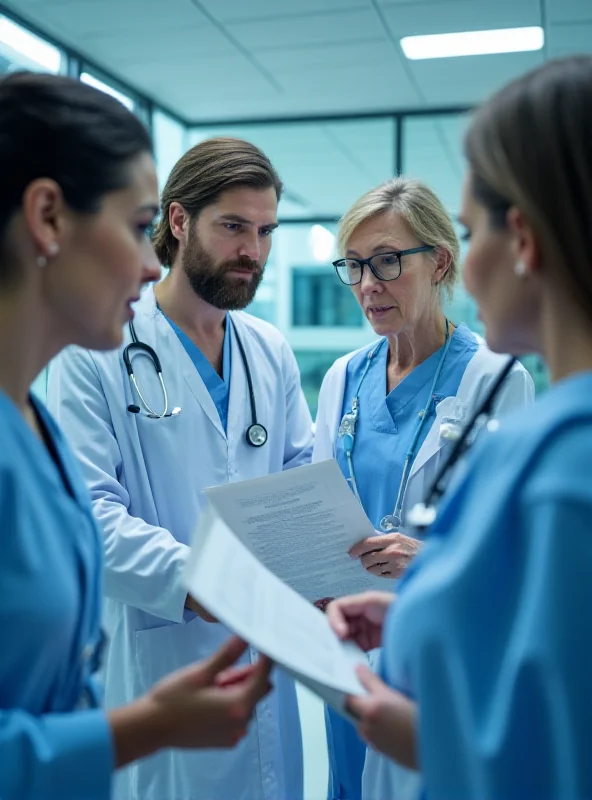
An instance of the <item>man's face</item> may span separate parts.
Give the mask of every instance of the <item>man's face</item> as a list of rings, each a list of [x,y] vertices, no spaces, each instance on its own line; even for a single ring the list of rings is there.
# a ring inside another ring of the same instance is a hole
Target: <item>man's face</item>
[[[249,187],[236,187],[223,193],[216,203],[207,206],[190,226],[186,244],[181,255],[181,265],[193,289],[204,301],[217,308],[228,310],[244,309],[251,302],[261,281],[270,250],[272,232],[277,226],[277,196],[274,188],[256,189]]]

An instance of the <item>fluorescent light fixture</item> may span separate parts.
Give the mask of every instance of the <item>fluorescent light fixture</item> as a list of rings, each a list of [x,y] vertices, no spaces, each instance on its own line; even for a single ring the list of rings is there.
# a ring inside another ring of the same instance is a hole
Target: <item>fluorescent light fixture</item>
[[[309,235],[309,242],[314,259],[320,263],[326,263],[333,253],[335,241],[335,236],[326,227],[316,224],[311,227]]]
[[[102,81],[98,79],[89,73],[83,72],[80,76],[80,80],[85,83],[105,93],[110,95],[118,100],[132,112],[134,108],[134,101],[130,98]]]
[[[60,50],[4,16],[0,16],[0,42],[12,50],[17,55],[23,56],[37,66],[53,73],[59,73],[61,66],[62,55]]]
[[[412,60],[429,59],[540,50],[544,44],[544,30],[540,27],[515,28],[415,36],[401,38],[401,46],[407,58]]]

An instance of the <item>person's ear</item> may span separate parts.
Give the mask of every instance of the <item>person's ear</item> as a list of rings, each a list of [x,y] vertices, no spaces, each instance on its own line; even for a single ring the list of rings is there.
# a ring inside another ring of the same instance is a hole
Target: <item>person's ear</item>
[[[179,202],[174,201],[170,204],[168,213],[169,219],[169,223],[172,235],[180,242],[184,243],[187,239],[188,229],[190,221],[190,216],[184,208]]]
[[[33,181],[26,187],[23,197],[22,209],[25,225],[32,239],[37,255],[38,266],[46,266],[48,260],[59,254],[61,239],[64,233],[67,208],[60,186],[53,179],[41,178]]]
[[[511,246],[515,260],[514,271],[517,276],[523,278],[538,272],[541,267],[541,251],[536,237],[527,219],[519,209],[513,206],[508,210],[506,219],[508,231],[511,238]]]
[[[436,285],[441,284],[449,270],[452,263],[452,254],[444,247],[438,244],[435,249],[431,254],[435,267],[432,277],[432,285]]]

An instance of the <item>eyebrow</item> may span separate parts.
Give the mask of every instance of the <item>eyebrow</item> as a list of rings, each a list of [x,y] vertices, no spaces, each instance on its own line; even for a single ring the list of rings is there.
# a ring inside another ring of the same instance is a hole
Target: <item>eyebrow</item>
[[[239,215],[233,214],[223,214],[220,218],[221,220],[231,222],[235,222],[251,226],[254,224],[252,221]],[[262,228],[276,229],[279,223],[277,222],[273,222],[258,226]]]
[[[390,244],[379,244],[373,248],[372,253],[375,254],[379,251],[388,252],[398,252],[405,248],[400,248],[394,247]],[[352,254],[355,256],[359,256],[356,250],[348,249],[346,254]]]

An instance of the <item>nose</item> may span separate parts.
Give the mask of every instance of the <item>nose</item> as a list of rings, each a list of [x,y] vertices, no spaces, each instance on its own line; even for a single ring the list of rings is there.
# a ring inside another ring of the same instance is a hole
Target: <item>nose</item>
[[[146,245],[143,253],[142,262],[142,269],[141,280],[142,284],[153,282],[160,280],[161,274],[161,267],[153,247],[149,241],[146,241]]]
[[[382,282],[378,280],[366,264],[363,271],[360,287],[362,294],[370,294],[382,291]]]
[[[251,230],[246,231],[242,239],[238,253],[239,256],[245,256],[254,261],[260,264],[261,254],[261,242],[258,230]]]

